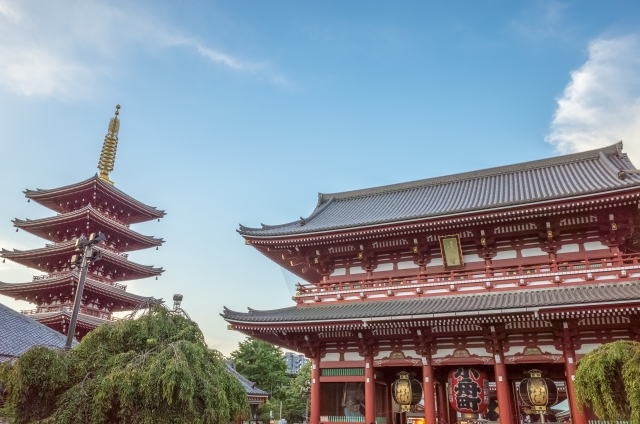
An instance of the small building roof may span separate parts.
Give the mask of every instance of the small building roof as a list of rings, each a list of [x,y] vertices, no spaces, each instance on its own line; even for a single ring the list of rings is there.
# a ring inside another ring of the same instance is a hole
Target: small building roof
[[[64,348],[66,343],[66,337],[52,329],[4,305],[0,304],[0,339],[0,362],[8,360],[13,360],[34,346],[43,346],[51,348]]]
[[[515,206],[612,191],[618,191],[640,186],[640,175],[624,174],[625,179],[618,178],[620,171],[636,169],[622,150],[622,142],[608,147],[546,159],[434,178],[373,188],[329,194],[320,194],[316,208],[309,217],[280,225],[264,225],[260,228],[250,228],[241,225],[238,231],[246,237],[275,237],[307,234],[370,226]]]
[[[226,363],[227,371],[237,379],[242,385],[248,395],[253,396],[261,396],[268,397],[269,393],[254,386],[256,383],[249,380],[237,371],[235,368],[233,361],[227,359]]]
[[[227,321],[258,324],[293,323],[324,321],[357,320],[375,318],[383,318],[391,320],[395,317],[410,318],[438,318],[442,316],[461,316],[468,317],[488,313],[532,312],[542,307],[561,307],[588,303],[594,305],[603,302],[639,301],[640,297],[640,281],[632,282],[582,285],[548,288],[528,288],[520,290],[508,290],[486,294],[466,294],[453,296],[449,295],[395,300],[359,302],[312,306],[296,306],[274,310],[260,311],[251,309],[246,313],[233,311],[225,308],[221,316]]]

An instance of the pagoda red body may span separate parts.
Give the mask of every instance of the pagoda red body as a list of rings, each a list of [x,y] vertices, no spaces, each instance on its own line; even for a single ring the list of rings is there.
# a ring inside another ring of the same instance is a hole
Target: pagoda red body
[[[76,337],[79,341],[86,333],[102,323],[113,320],[113,312],[132,310],[141,304],[150,305],[162,301],[127,292],[124,282],[142,278],[159,276],[164,270],[129,261],[127,252],[161,246],[164,240],[139,234],[131,229],[130,225],[163,217],[165,213],[136,200],[116,188],[113,183],[97,176],[73,185],[47,190],[25,190],[26,197],[58,213],[56,216],[34,220],[13,220],[15,227],[50,241],[44,248],[24,251],[2,249],[0,256],[45,273],[33,277],[33,281],[25,283],[0,283],[0,294],[34,303],[37,308],[22,312],[63,334],[67,332],[80,271],[71,268],[71,257],[75,252],[75,241],[78,237],[100,232],[105,234],[107,241],[95,247],[102,252],[102,259],[89,267],[76,329]],[[117,114],[110,122],[110,134],[117,141],[117,134],[111,134],[114,120],[118,126]]]

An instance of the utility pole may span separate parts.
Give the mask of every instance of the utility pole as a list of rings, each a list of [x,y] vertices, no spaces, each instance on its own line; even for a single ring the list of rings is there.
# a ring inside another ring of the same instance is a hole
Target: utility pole
[[[304,386],[301,387],[302,394],[306,399],[305,421],[304,424],[308,424],[309,420],[309,403],[311,391],[311,384],[309,380],[307,380]]]
[[[83,235],[76,239],[76,251],[83,253],[78,254],[74,254],[71,259],[72,268],[81,267],[81,270],[72,313],[71,319],[67,333],[67,337],[65,349],[70,350],[73,342],[77,320],[82,300],[83,291],[89,263],[90,264],[101,259],[101,252],[93,249],[93,246],[106,240],[104,234],[100,232],[99,234],[92,233],[88,239]]]

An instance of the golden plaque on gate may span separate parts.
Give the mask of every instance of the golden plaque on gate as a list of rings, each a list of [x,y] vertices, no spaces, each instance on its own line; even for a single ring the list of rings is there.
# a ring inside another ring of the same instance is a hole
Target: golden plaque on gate
[[[458,270],[464,268],[464,264],[459,234],[452,234],[454,235],[438,236],[443,264],[445,270]]]

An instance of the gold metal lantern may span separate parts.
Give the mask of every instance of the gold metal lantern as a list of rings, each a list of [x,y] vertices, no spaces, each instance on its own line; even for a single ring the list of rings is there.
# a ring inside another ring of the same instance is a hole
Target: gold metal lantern
[[[394,401],[400,405],[402,412],[409,412],[412,406],[417,405],[421,400],[423,391],[420,382],[410,377],[409,372],[398,372],[398,379],[394,381],[391,388]]]
[[[519,395],[526,408],[535,414],[545,413],[550,410],[550,406],[556,403],[558,396],[558,391],[556,385],[551,379],[542,377],[542,371],[537,369],[528,370],[529,377],[522,380],[519,385]]]

